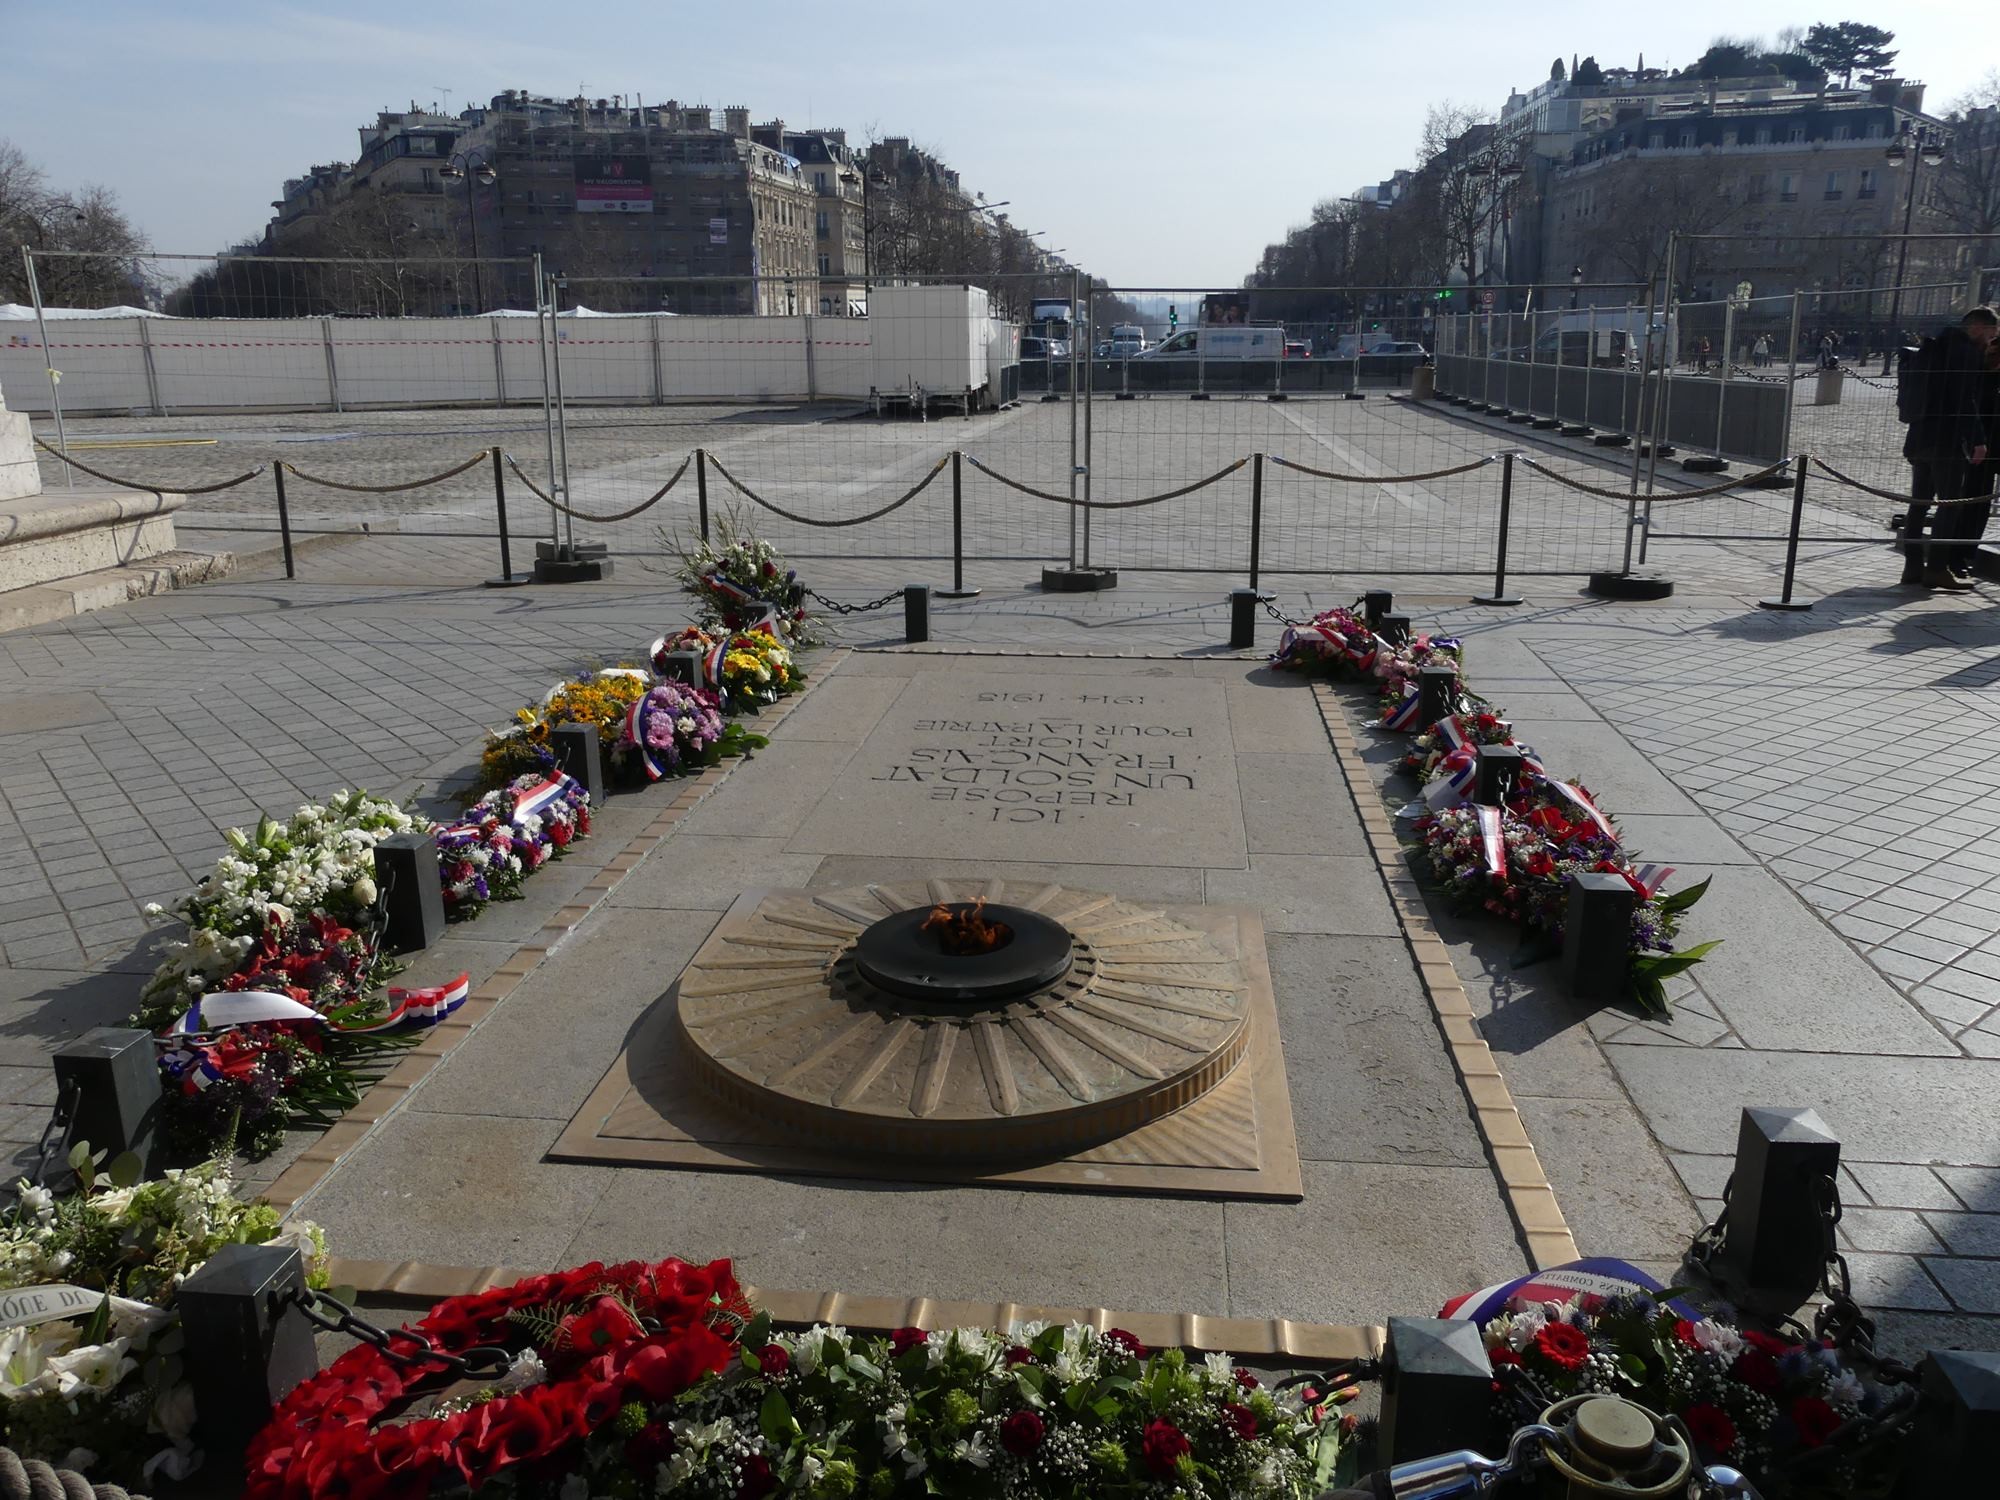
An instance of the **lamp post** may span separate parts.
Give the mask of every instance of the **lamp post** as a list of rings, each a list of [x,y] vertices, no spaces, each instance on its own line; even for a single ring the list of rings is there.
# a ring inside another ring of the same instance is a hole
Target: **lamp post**
[[[863,212],[863,271],[864,292],[872,291],[872,236],[871,187],[876,180],[886,180],[877,168],[868,165],[864,159],[861,170],[846,169],[840,175],[839,181],[850,185],[858,182],[861,188]]]
[[[485,148],[479,147],[467,152],[454,152],[440,172],[441,177],[453,180],[462,179],[466,181],[468,218],[475,283],[475,314],[485,310],[477,236],[477,210],[473,192],[474,184],[490,186],[497,180],[497,172],[486,156]]]
[[[1584,272],[1582,266],[1577,266],[1572,269],[1570,280],[1572,288],[1570,303],[1570,310],[1576,310],[1579,304],[1580,288],[1584,278]]]
[[[1944,137],[1930,126],[1915,127],[1907,120],[1885,151],[1885,159],[1891,167],[1910,165],[1902,237],[1899,241],[1896,280],[1893,289],[1883,355],[1882,374],[1888,375],[1900,339],[1899,322],[1901,292],[1906,269],[1910,235],[1912,231],[1919,166],[1939,167],[1945,159]]]

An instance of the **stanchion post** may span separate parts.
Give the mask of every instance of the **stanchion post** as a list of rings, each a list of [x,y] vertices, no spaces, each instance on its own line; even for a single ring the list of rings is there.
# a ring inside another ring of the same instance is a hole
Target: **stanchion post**
[[[288,580],[296,578],[294,553],[289,518],[289,512],[284,475],[285,465],[282,460],[275,460],[272,465],[281,536],[285,575]]]
[[[115,1157],[129,1151],[139,1156],[142,1177],[152,1177],[161,1100],[161,1080],[153,1036],[143,1030],[102,1027],[91,1029],[62,1046],[52,1057],[59,1093],[66,1088],[74,1093],[71,1139]]]
[[[1458,673],[1450,666],[1426,666],[1418,670],[1419,716],[1423,728],[1427,729],[1455,711],[1458,689]]]
[[[1254,645],[1255,631],[1255,611],[1261,597],[1254,588],[1232,590],[1229,597],[1230,607],[1229,649],[1244,650]]]
[[[963,576],[962,489],[962,451],[954,449],[950,455],[951,463],[953,552],[953,573],[952,588],[938,591],[940,598],[967,598],[979,596],[981,589],[965,587]]]
[[[484,580],[487,587],[510,587],[525,584],[532,581],[531,575],[515,575],[511,565],[511,544],[504,485],[502,449],[496,445],[490,449],[496,505],[497,530],[502,567],[499,575]]]
[[[931,590],[927,585],[911,584],[904,587],[905,633],[906,643],[922,643],[929,641],[929,605]]]
[[[1803,453],[1794,456],[1793,499],[1787,542],[1782,591],[1780,598],[1758,600],[1759,607],[1771,610],[1797,612],[1811,609],[1811,601],[1795,600],[1793,595],[1807,479],[1807,458]]]
[[[1259,583],[1263,505],[1264,453],[1258,452],[1252,455],[1250,543],[1248,588],[1253,597],[1259,597]]]
[[[1485,605],[1504,606],[1518,606],[1522,601],[1518,596],[1508,596],[1506,589],[1506,565],[1510,526],[1514,465],[1516,455],[1512,451],[1502,454],[1501,488],[1494,588],[1490,596],[1475,596],[1474,602]]]
[[[710,534],[707,481],[706,449],[697,448],[695,455],[699,529],[702,542],[708,542]]]
[[[1382,618],[1393,609],[1393,592],[1389,590],[1367,590],[1363,597],[1364,619],[1370,630],[1379,631]]]
[[[273,1408],[297,1385],[317,1373],[318,1359],[313,1330],[296,1303],[306,1289],[302,1253],[294,1246],[232,1244],[223,1247],[184,1281],[176,1293],[185,1345],[185,1364],[194,1389],[201,1444],[211,1457],[240,1454],[269,1419]]]

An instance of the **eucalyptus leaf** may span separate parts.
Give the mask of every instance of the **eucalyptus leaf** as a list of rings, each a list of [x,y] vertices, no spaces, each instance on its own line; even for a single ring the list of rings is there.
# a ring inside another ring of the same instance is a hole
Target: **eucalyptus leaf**
[[[143,1177],[143,1162],[136,1153],[128,1150],[120,1154],[109,1163],[106,1176],[115,1188],[126,1188],[135,1186]]]

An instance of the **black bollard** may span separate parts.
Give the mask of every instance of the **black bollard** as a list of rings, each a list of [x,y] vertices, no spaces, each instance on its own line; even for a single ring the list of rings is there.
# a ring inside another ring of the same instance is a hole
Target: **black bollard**
[[[906,643],[921,643],[930,640],[929,625],[931,589],[926,585],[912,583],[904,588],[905,632]]]
[[[1249,649],[1255,642],[1255,612],[1261,597],[1258,591],[1254,588],[1232,590],[1229,596],[1230,614],[1229,648],[1235,650]]]
[[[1719,1289],[1744,1308],[1760,1317],[1786,1316],[1801,1307],[1819,1287],[1826,1262],[1825,1195],[1833,1190],[1840,1159],[1840,1142],[1812,1109],[1746,1108],[1742,1110],[1722,1244],[1708,1268]]]
[[[286,1394],[319,1370],[313,1329],[293,1300],[305,1290],[303,1263],[296,1247],[234,1244],[225,1246],[190,1275],[175,1292],[185,1340],[185,1366],[193,1386],[201,1444],[213,1462],[225,1455],[240,1455]]]
[[[600,735],[596,724],[565,723],[552,726],[549,733],[549,747],[556,758],[557,768],[579,782],[586,792],[592,805],[601,805],[605,798],[607,787],[604,773]]]
[[[108,1154],[107,1160],[130,1150],[139,1158],[144,1176],[152,1176],[161,1088],[156,1043],[145,1030],[101,1027],[87,1031],[58,1049],[52,1059],[60,1096],[66,1090],[73,1095],[71,1139]]]
[[[1994,1452],[2000,1451],[2000,1353],[1951,1350],[1929,1352],[1917,1370],[1921,1396],[1916,1425],[1907,1447],[1898,1494],[1901,1500],[1932,1500],[1936,1497],[1978,1494],[1992,1484]]]
[[[683,683],[695,686],[704,686],[704,653],[696,650],[678,650],[662,654],[655,663],[655,670],[662,681]]]
[[[1419,706],[1419,733],[1455,712],[1458,691],[1458,675],[1455,669],[1447,666],[1421,667],[1418,672]]]
[[[1364,620],[1370,629],[1379,632],[1382,618],[1393,608],[1393,592],[1388,590],[1370,590],[1363,594]]]
[[[1567,896],[1560,961],[1560,975],[1573,997],[1600,1002],[1621,998],[1628,988],[1631,962],[1631,922],[1639,894],[1622,875],[1587,871],[1571,877]]]
[[[443,936],[446,923],[442,897],[440,865],[435,834],[412,831],[391,835],[375,844],[374,855],[378,900],[384,915],[383,947],[392,954],[425,950]]]
[[[1478,803],[1497,806],[1513,791],[1523,768],[1522,752],[1516,747],[1499,745],[1479,745],[1476,750],[1477,783],[1473,800]]]
[[[1407,642],[1411,634],[1412,624],[1410,616],[1400,613],[1384,613],[1379,619],[1377,634],[1390,645],[1401,645]]]
[[[1470,1319],[1389,1318],[1383,1364],[1380,1449],[1392,1464],[1462,1449],[1487,1449],[1493,1424],[1493,1371],[1477,1326]]]

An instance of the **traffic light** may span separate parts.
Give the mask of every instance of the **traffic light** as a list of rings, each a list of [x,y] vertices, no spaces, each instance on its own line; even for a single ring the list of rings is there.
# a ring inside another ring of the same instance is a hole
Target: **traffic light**
[[[1170,332],[1178,328],[1178,318],[1177,309],[1174,304],[1170,304],[1169,311],[1169,318]]]
[[[1435,294],[1435,300],[1440,301],[1448,301],[1452,300],[1454,294],[1452,289],[1439,289]]]

